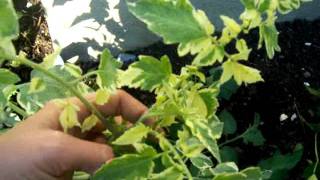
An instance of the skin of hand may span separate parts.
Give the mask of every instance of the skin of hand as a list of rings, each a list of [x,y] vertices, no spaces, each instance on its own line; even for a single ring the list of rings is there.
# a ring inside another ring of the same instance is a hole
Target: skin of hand
[[[0,136],[0,179],[17,180],[23,179],[30,180],[44,179],[48,180],[53,179],[71,179],[74,171],[79,170],[92,173],[102,164],[109,161],[113,158],[113,152],[109,145],[98,143],[101,139],[101,131],[106,128],[100,123],[94,128],[92,132],[85,134],[81,134],[79,128],[75,130],[71,130],[71,135],[63,132],[58,119],[62,110],[53,102],[48,102],[39,112],[20,123],[14,128]],[[99,106],[95,106],[106,116],[121,116],[122,119],[127,120],[133,123],[142,115],[147,111],[147,107],[122,90],[118,90],[105,105]],[[90,113],[80,101],[76,98],[70,98],[69,100],[81,108],[77,115],[81,123]],[[85,96],[91,102],[95,102],[95,93]]]

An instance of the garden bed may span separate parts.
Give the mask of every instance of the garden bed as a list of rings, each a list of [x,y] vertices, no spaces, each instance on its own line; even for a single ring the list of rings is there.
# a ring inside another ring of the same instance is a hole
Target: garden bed
[[[279,42],[282,52],[275,55],[274,59],[270,60],[267,57],[264,50],[253,51],[249,60],[251,66],[261,70],[265,82],[247,86],[243,86],[228,100],[222,100],[220,109],[226,109],[232,113],[238,123],[238,129],[242,132],[252,123],[254,116],[254,112],[260,114],[262,122],[260,128],[266,140],[265,144],[261,147],[256,147],[235,142],[232,146],[236,146],[240,157],[239,161],[241,166],[245,167],[249,165],[254,165],[262,159],[268,158],[278,149],[283,153],[287,153],[292,152],[297,143],[302,143],[304,147],[304,153],[301,162],[291,171],[289,179],[302,179],[302,173],[308,164],[308,160],[312,160],[315,158],[314,151],[314,134],[306,125],[303,121],[305,120],[311,123],[320,123],[319,118],[319,109],[320,101],[306,90],[306,85],[316,88],[320,88],[320,45],[319,41],[320,37],[320,19],[312,21],[302,20],[296,20],[293,22],[284,22],[277,25],[280,33]],[[165,45],[160,42],[149,47],[140,50],[129,52],[137,55],[142,54],[151,55],[157,57],[167,54],[172,60],[174,71],[178,72],[180,68],[191,61],[193,57],[179,58],[176,52],[176,46],[171,46]],[[152,104],[154,98],[146,93],[129,91],[139,99],[146,104]],[[258,35],[257,30],[253,36],[247,37],[250,47],[257,47]],[[281,115],[289,117],[284,120],[280,120]]]

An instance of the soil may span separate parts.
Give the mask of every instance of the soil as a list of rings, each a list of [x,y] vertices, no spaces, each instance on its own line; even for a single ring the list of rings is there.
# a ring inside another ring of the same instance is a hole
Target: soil
[[[222,99],[220,109],[227,109],[233,114],[237,121],[239,132],[243,132],[253,121],[254,113],[259,113],[263,122],[260,127],[266,140],[265,144],[261,147],[256,147],[248,145],[244,145],[239,142],[234,143],[240,154],[240,167],[244,167],[250,165],[256,165],[258,161],[269,157],[278,149],[283,153],[287,153],[291,152],[297,143],[302,143],[304,147],[304,154],[302,160],[291,172],[289,179],[302,179],[302,174],[309,160],[314,161],[314,134],[306,125],[303,121],[305,120],[311,123],[320,123],[317,107],[319,107],[320,101],[313,96],[306,90],[305,85],[307,83],[316,88],[320,88],[320,63],[319,59],[320,55],[320,19],[314,21],[298,20],[291,22],[286,22],[277,24],[280,34],[279,43],[282,49],[281,53],[277,53],[272,61],[268,59],[264,50],[258,50],[254,48],[249,60],[249,65],[260,70],[265,82],[247,86],[243,86],[227,101]],[[22,17],[20,20],[20,34],[19,39],[15,41],[16,48],[25,52],[29,58],[39,63],[45,56],[53,51],[51,40],[45,18],[45,13],[39,0],[28,1],[34,5],[26,9],[27,0],[14,0],[17,11],[22,12]],[[128,53],[138,55],[142,54],[160,57],[165,54],[169,56],[173,64],[173,69],[175,73],[179,73],[181,67],[191,63],[193,57],[189,56],[179,58],[176,52],[176,45],[165,45],[160,42],[149,47]],[[147,105],[151,105],[154,101],[154,94],[130,89],[126,89],[127,91]],[[258,37],[258,31],[253,31],[250,36],[246,37],[250,47],[257,47]],[[25,68],[12,69],[21,76],[24,82],[29,80],[30,69]],[[92,67],[98,65],[95,63],[89,63],[85,65],[81,64],[85,71]],[[288,120],[280,121],[280,114],[287,114]]]
[[[16,47],[17,52],[22,52],[26,54],[27,58],[36,62],[41,62],[43,59],[45,57],[53,52],[53,48],[51,38],[49,32],[47,23],[45,17],[45,11],[40,1],[41,0],[13,0],[15,8],[20,16],[19,22],[19,26],[20,32],[18,39],[14,41],[15,49]],[[20,67],[18,68],[10,68],[11,70],[20,75],[22,82],[27,82],[30,78],[30,69],[25,67]]]
[[[244,132],[247,127],[253,123],[254,113],[260,114],[262,122],[260,128],[266,140],[265,144],[261,147],[255,147],[237,142],[231,145],[236,145],[240,156],[239,162],[241,167],[244,167],[257,164],[259,160],[269,158],[277,149],[284,153],[288,153],[292,152],[296,144],[302,143],[304,147],[304,153],[302,159],[299,163],[290,173],[289,179],[303,179],[302,174],[308,163],[309,159],[314,162],[315,158],[314,153],[314,133],[306,125],[303,121],[307,121],[311,123],[320,123],[317,109],[320,101],[317,99],[306,90],[305,84],[309,84],[311,87],[320,88],[320,63],[319,59],[320,55],[320,19],[314,21],[298,20],[291,22],[287,22],[276,24],[280,33],[279,42],[282,51],[276,54],[272,60],[268,59],[264,49],[258,50],[254,48],[247,64],[260,70],[265,82],[247,86],[242,86],[228,101],[224,100],[219,101],[221,104],[220,109],[227,109],[232,113],[237,121],[239,132]],[[192,57],[188,56],[183,58],[179,58],[176,52],[176,46],[167,46],[160,42],[147,48],[131,52],[129,52],[137,55],[141,54],[150,55],[157,57],[167,54],[171,59],[173,64],[174,72],[178,73],[183,65],[190,64]],[[153,100],[151,97],[143,92],[139,92],[132,90],[128,90],[146,104],[152,104]],[[253,31],[247,38],[249,47],[257,47],[258,37],[258,31]],[[288,119],[280,122],[281,113],[287,115]]]

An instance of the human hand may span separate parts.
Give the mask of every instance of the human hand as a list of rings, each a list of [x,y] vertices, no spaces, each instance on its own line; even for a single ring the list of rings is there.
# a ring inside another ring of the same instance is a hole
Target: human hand
[[[93,131],[88,134],[80,134],[79,128],[71,131],[74,136],[69,135],[62,132],[62,128],[58,120],[61,110],[55,103],[49,102],[39,112],[22,122],[14,128],[3,135],[0,136],[0,179],[6,179],[10,180],[15,179],[71,179],[74,171],[79,170],[91,173],[95,171],[99,166],[113,158],[113,151],[109,146],[98,143],[101,139],[99,136],[104,128],[101,123],[96,126]],[[147,108],[142,104],[124,91],[119,90],[116,94],[112,96],[107,104],[100,106],[96,106],[105,116],[120,116],[125,120],[133,122],[137,120],[142,114],[146,112]],[[69,100],[81,108],[78,113],[79,121],[83,121],[90,113],[80,101],[74,97]],[[86,98],[91,102],[95,102],[95,94],[89,94]]]

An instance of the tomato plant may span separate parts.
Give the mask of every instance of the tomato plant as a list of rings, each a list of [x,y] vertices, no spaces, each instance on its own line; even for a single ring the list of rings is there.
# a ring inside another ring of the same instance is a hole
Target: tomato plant
[[[278,32],[275,25],[278,13],[286,14],[300,6],[302,0],[240,0],[245,8],[240,17],[240,22],[224,15],[219,16],[225,25],[221,34],[215,33],[215,28],[203,11],[195,9],[188,0],[140,0],[127,3],[130,11],[138,18],[145,23],[151,31],[162,37],[165,44],[179,44],[177,51],[180,57],[189,54],[194,56],[193,64],[183,67],[179,74],[173,74],[170,60],[166,55],[159,59],[149,56],[139,55],[139,61],[132,63],[127,70],[121,70],[121,63],[114,58],[107,49],[102,52],[98,69],[84,74],[79,67],[68,63],[62,66],[55,66],[54,62],[58,52],[48,56],[39,65],[27,59],[22,52],[17,55],[11,41],[18,36],[18,18],[14,11],[10,0],[1,0],[0,5],[0,62],[13,66],[26,65],[33,69],[30,82],[21,84],[18,76],[6,68],[0,68],[0,127],[12,127],[17,119],[27,117],[38,111],[47,101],[55,99],[56,103],[63,109],[59,120],[65,132],[74,127],[78,127],[85,131],[89,131],[98,121],[102,121],[108,128],[108,137],[115,150],[130,146],[135,150],[130,152],[116,151],[118,157],[103,166],[93,175],[92,179],[212,179],[216,180],[237,179],[266,179],[274,176],[273,172],[290,169],[300,160],[303,149],[302,145],[297,145],[295,152],[289,156],[278,154],[271,159],[263,161],[259,167],[249,167],[241,170],[234,161],[222,157],[226,151],[227,144],[241,139],[246,143],[251,143],[256,146],[263,144],[265,140],[258,128],[260,121],[257,114],[252,125],[247,130],[234,138],[221,143],[222,134],[234,134],[236,130],[236,122],[226,110],[218,115],[217,110],[219,106],[218,97],[222,85],[233,79],[238,86],[250,84],[263,81],[260,71],[244,64],[248,59],[252,50],[241,35],[248,34],[255,28],[259,29],[259,48],[264,46],[270,60],[276,52],[281,50],[278,44]],[[95,104],[107,103],[109,98],[116,90],[126,86],[156,93],[156,101],[144,115],[128,130],[123,130],[115,124],[112,117],[105,117],[96,109]],[[61,99],[75,95],[93,113],[81,123],[77,119],[78,106]],[[222,73],[217,79],[209,81],[201,69],[209,66],[222,67]],[[94,91],[97,93],[96,103],[92,104],[84,98],[84,94]],[[88,77],[94,77],[98,88],[89,87],[83,80]],[[273,163],[280,160],[293,161],[290,165],[284,164],[279,170]],[[225,47],[234,44],[237,52],[231,53],[227,51]],[[155,120],[152,126],[145,125],[144,121],[151,118]],[[148,140],[148,135],[154,136],[159,143],[155,144]]]

